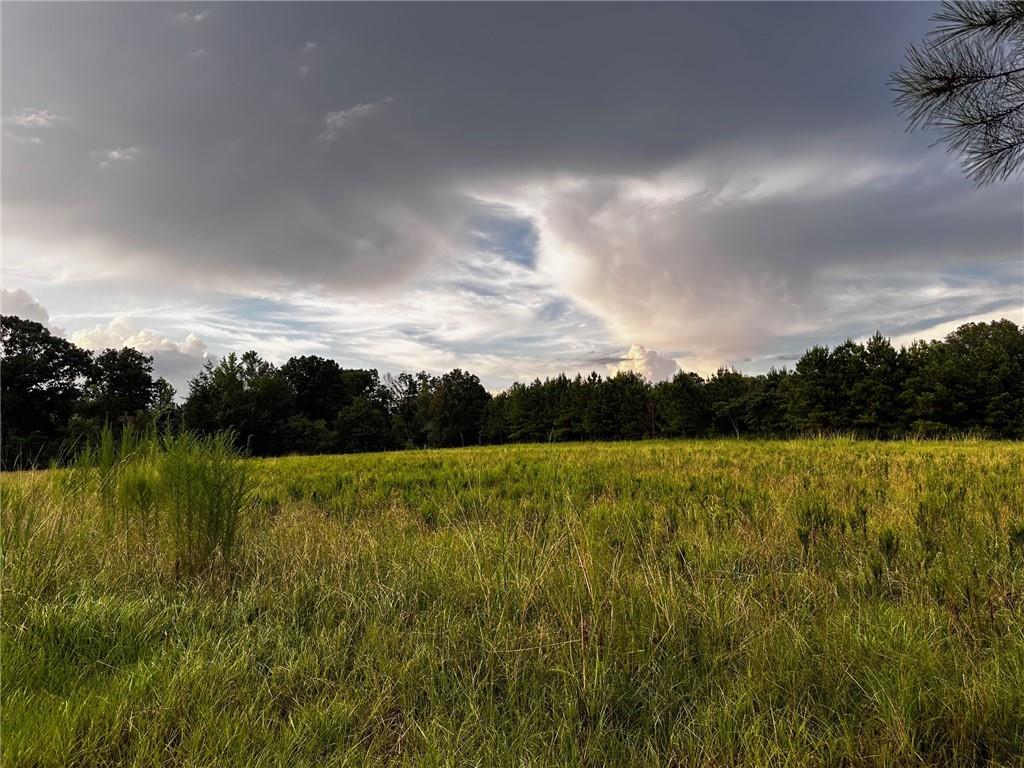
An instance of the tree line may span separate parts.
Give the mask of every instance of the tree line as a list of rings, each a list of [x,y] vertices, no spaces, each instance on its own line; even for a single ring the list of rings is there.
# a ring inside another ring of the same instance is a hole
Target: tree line
[[[899,349],[877,333],[865,343],[848,341],[835,347],[813,346],[793,366],[751,376],[724,367],[708,378],[680,370],[671,380],[652,384],[635,372],[555,378],[516,384],[492,397],[474,374],[458,369],[439,376],[424,372],[382,376],[373,369],[345,369],[332,359],[300,355],[277,367],[251,351],[208,362],[192,381],[183,404],[165,379],[153,377],[153,359],[132,348],[91,353],[51,333],[44,325],[12,316],[1,317],[0,388],[3,467],[41,465],[65,458],[93,439],[103,426],[189,430],[203,435],[230,429],[241,448],[259,456],[353,452],[520,442],[731,436],[789,437],[807,434],[842,433],[881,438],[972,433],[1012,439],[1024,438],[1024,329],[1009,320],[964,325],[940,341],[919,341]]]

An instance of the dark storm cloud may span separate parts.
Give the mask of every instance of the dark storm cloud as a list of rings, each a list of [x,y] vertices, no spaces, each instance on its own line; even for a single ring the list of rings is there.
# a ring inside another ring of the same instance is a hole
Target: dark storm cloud
[[[840,334],[849,328],[850,292],[863,298],[891,271],[919,273],[909,292],[931,290],[941,274],[965,265],[1006,264],[1021,253],[1020,185],[975,192],[925,136],[905,135],[885,84],[908,43],[922,37],[934,8],[925,4],[727,4],[430,4],[4,5],[3,16],[4,170],[5,236],[82,251],[112,267],[240,289],[323,288],[338,293],[392,290],[455,252],[484,248],[545,272],[573,299],[607,322],[620,341],[718,356],[754,353],[773,338],[821,329]],[[906,324],[917,303],[893,296],[884,309]],[[495,287],[475,287],[482,299]]]

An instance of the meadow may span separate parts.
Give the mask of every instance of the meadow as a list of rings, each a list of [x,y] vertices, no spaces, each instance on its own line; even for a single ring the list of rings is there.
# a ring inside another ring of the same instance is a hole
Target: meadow
[[[72,468],[3,476],[2,695],[2,756],[4,766],[605,765],[699,766],[1024,765],[1024,445],[998,442],[670,441],[512,446],[321,457],[239,460],[224,441],[177,438],[166,445],[109,443]]]

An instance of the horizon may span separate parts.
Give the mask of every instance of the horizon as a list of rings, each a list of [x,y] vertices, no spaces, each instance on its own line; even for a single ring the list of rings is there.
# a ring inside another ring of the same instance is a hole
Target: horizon
[[[3,312],[39,321],[87,349],[132,346],[153,357],[155,370],[178,388],[209,359],[252,348],[276,364],[297,355],[321,355],[350,368],[475,372],[492,392],[533,378],[631,369],[657,381],[682,368],[706,375],[724,365],[752,375],[787,364],[813,345],[864,339],[878,330],[897,346],[940,337],[963,323],[1005,318],[1024,325],[1024,186],[1017,180],[976,189],[933,135],[906,131],[888,83],[907,49],[930,30],[934,4],[506,5],[161,4],[83,5],[3,4]]]

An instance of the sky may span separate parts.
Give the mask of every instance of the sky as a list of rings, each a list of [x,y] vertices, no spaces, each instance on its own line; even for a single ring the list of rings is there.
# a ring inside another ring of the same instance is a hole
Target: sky
[[[278,364],[293,355],[315,354],[382,371],[470,369],[491,389],[560,372],[634,370],[658,381],[682,368],[708,374],[724,364],[752,373],[792,364],[809,346],[884,333],[898,343],[943,336],[962,322],[1005,317],[1024,324],[1024,186],[1020,179],[976,189],[928,133],[907,133],[886,81],[930,27],[930,3],[510,4],[3,3],[2,82],[3,312],[29,317],[91,350],[130,345],[154,356],[155,370],[181,389],[207,358],[252,348]]]

